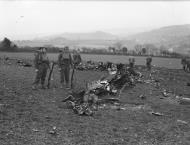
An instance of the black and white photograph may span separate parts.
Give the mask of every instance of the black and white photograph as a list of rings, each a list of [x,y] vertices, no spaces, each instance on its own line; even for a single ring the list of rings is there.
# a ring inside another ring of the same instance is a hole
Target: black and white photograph
[[[0,0],[0,145],[190,145],[190,1],[186,0],[73,0]]]

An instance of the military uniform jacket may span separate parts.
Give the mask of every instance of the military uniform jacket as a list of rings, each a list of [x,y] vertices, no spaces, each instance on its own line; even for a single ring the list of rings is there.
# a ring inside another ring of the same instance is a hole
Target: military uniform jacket
[[[152,62],[152,58],[151,57],[147,57],[146,60],[147,64],[150,64]]]
[[[59,53],[58,59],[58,63],[59,67],[64,67],[62,66],[66,67],[70,67],[68,66],[72,65],[72,59],[70,53],[61,53],[60,55]]]
[[[80,54],[73,54],[73,60],[74,64],[80,64],[82,60]]]
[[[36,69],[38,69],[40,65],[46,65],[48,68],[50,64],[49,61],[49,60],[46,54],[40,53],[36,54],[35,57],[34,64]]]

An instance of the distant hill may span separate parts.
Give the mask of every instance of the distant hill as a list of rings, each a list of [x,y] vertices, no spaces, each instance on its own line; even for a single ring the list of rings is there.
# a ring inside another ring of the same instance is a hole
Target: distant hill
[[[117,38],[118,37],[112,34],[101,31],[95,31],[97,32],[83,33],[66,33],[55,35],[49,36],[42,38],[39,39],[43,39],[48,40],[53,38],[55,39],[56,38],[60,38],[60,37],[70,40],[113,40]]]
[[[32,47],[45,46],[49,46],[62,47],[66,45],[68,45],[72,47],[73,46],[77,46],[75,47],[79,46],[82,47],[80,46],[92,47],[96,48],[97,47],[106,47],[112,45],[112,44],[117,42],[117,40],[68,40],[64,38],[52,38],[54,39],[46,40],[24,40],[14,41],[14,43],[21,47],[28,46]]]
[[[133,39],[137,39],[135,40],[141,43],[156,43],[167,42],[174,39],[182,37],[189,36],[190,34],[190,24],[188,25],[181,25],[171,26],[163,27],[159,29],[151,30],[153,31],[144,32],[129,36],[128,38]]]
[[[43,37],[37,38],[33,40],[14,41],[15,44],[19,46],[45,46],[43,45],[56,46],[61,47],[66,45],[79,47],[77,46],[87,46],[96,48],[101,47],[107,47],[113,45],[119,41],[120,42],[128,48],[130,49],[134,49],[135,45],[138,44],[143,44],[147,43],[149,44],[153,44],[158,47],[163,46],[171,50],[171,49],[177,52],[184,53],[186,53],[190,51],[190,24],[186,24],[188,25],[177,25],[164,27],[145,32],[139,33],[125,37],[117,36],[110,33],[99,31],[88,33],[65,33]]]
[[[107,45],[105,46],[109,45],[110,42],[116,40],[117,38],[117,36],[113,35],[112,34],[100,31],[95,31],[97,32],[85,33],[66,33],[54,35],[43,37],[37,38],[33,40],[27,40],[15,41],[15,43],[19,46],[35,46],[52,45],[56,46],[73,45],[91,45],[89,46],[97,45],[95,46],[100,45],[102,46]]]
[[[127,37],[127,39],[135,40],[138,43],[150,43],[154,44],[158,46],[165,45],[163,46],[169,47],[175,49],[173,50],[179,52],[183,51],[183,53],[184,53],[189,50],[190,50],[190,24],[186,24],[188,25],[179,25],[163,27],[159,29],[156,29],[151,31],[140,33]]]

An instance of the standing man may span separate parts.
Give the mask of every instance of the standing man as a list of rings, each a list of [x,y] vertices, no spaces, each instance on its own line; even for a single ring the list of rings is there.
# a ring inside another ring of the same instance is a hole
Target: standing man
[[[71,75],[71,82],[70,80],[71,84],[71,85],[72,90],[74,86],[73,79],[75,71],[76,68],[78,68],[76,67],[80,65],[82,61],[81,56],[79,52],[80,51],[74,50],[73,53],[73,57],[72,55],[73,61],[73,67]]]
[[[72,65],[72,60],[71,55],[69,51],[69,47],[67,45],[62,52],[61,50],[60,53],[58,57],[58,63],[60,70],[61,88],[62,87],[64,86],[64,80],[66,84],[66,86],[67,89],[71,88],[69,86],[70,72],[70,68]]]
[[[45,84],[45,80],[47,73],[48,68],[50,68],[50,64],[49,60],[47,56],[47,48],[43,47],[40,47],[36,53],[35,52],[35,57],[34,62],[36,74],[35,80],[33,84],[33,90],[34,88],[35,90],[41,81],[41,88],[44,89],[45,89],[44,82]]]
[[[190,70],[190,58],[187,58],[186,61],[186,71],[189,72]]]
[[[132,70],[134,68],[135,62],[135,58],[132,56],[130,56],[129,59],[129,66]]]
[[[81,56],[79,52],[80,51],[74,50],[73,53],[73,62],[74,66],[75,66],[79,65],[82,61]]]
[[[152,58],[153,57],[149,56],[146,58],[146,62],[147,70],[149,70],[150,72],[151,68]]]
[[[186,71],[187,68],[186,59],[184,56],[181,60],[181,63],[184,71]]]

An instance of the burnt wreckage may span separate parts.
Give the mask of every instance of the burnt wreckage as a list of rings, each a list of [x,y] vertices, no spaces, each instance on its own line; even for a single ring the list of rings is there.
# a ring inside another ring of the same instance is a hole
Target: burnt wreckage
[[[118,98],[123,89],[127,86],[131,87],[135,85],[135,82],[141,78],[142,74],[138,72],[136,72],[132,69],[127,67],[123,64],[118,64],[116,68],[112,70],[108,68],[109,75],[105,76],[97,81],[95,81],[87,85],[86,89],[85,89],[78,91],[74,91],[66,98],[62,101],[67,103],[68,107],[74,110],[74,112],[80,115],[93,115],[94,113],[98,108],[98,106],[104,103],[115,103],[119,104],[120,102]]]

